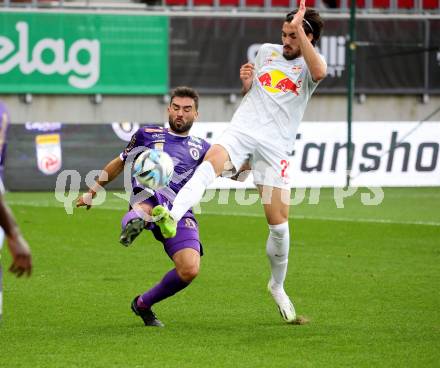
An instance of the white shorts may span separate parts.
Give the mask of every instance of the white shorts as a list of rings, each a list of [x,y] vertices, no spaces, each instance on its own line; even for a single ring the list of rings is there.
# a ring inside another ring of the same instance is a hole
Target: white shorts
[[[245,162],[249,160],[251,167],[255,185],[263,185],[286,189],[290,189],[291,185],[288,175],[289,157],[285,149],[285,144],[277,146],[272,143],[265,142],[232,127],[228,127],[215,143],[220,145],[226,149],[236,172],[242,167]]]

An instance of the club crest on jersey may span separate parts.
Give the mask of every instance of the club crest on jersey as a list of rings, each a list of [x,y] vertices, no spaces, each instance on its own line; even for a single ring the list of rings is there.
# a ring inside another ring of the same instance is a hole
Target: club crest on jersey
[[[189,150],[190,154],[193,159],[197,161],[198,160],[200,159],[200,152],[197,148],[191,147]]]
[[[299,90],[301,87],[301,80],[298,80],[296,83],[285,74],[278,70],[273,70],[268,72],[262,73],[258,78],[261,85],[265,90],[271,93],[278,93],[282,92],[286,93],[290,92],[298,96],[299,94]]]

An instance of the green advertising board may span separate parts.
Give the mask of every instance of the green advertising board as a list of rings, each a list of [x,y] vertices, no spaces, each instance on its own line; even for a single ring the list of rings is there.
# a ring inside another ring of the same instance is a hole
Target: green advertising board
[[[78,94],[84,93],[121,94],[162,94],[168,92],[168,17],[164,16],[45,13],[36,13],[0,12],[0,93],[55,93]]]

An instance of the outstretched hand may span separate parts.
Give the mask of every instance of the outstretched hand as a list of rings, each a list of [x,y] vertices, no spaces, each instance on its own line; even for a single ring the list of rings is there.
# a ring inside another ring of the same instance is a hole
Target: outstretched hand
[[[301,0],[300,3],[298,10],[298,11],[294,16],[290,24],[294,27],[302,27],[303,22],[306,9],[305,2],[305,0]]]
[[[28,244],[24,238],[19,234],[16,236],[7,238],[8,244],[13,260],[11,265],[9,271],[13,273],[18,277],[20,277],[24,274],[30,277],[32,269],[32,260],[30,248]]]
[[[240,69],[240,78],[242,82],[243,86],[243,90],[246,92],[251,88],[253,80],[254,74],[254,64],[250,63],[245,63],[247,64],[242,65]]]
[[[89,192],[87,192],[78,197],[76,201],[76,207],[80,207],[85,206],[88,211],[92,206],[93,194]]]

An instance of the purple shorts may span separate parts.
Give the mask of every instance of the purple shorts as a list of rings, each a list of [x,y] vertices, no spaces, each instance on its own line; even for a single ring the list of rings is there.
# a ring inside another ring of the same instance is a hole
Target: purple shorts
[[[188,211],[177,224],[177,232],[175,237],[167,239],[163,238],[163,237],[158,226],[153,223],[148,224],[147,229],[151,230],[155,238],[162,243],[165,251],[171,259],[176,252],[186,248],[190,248],[196,250],[202,257],[203,253],[203,249],[199,237],[198,224],[192,212],[193,211]],[[171,203],[165,196],[158,193],[155,194],[143,202],[150,204],[153,207],[157,205],[163,205],[169,208]]]
[[[186,248],[190,248],[195,250],[201,255],[203,255],[203,249],[199,239],[198,225],[194,218],[184,217],[177,223],[177,232],[175,237],[167,239],[164,239],[162,235],[158,226],[153,225],[152,230],[153,234],[158,241],[162,242],[165,251],[170,258],[178,251]]]

